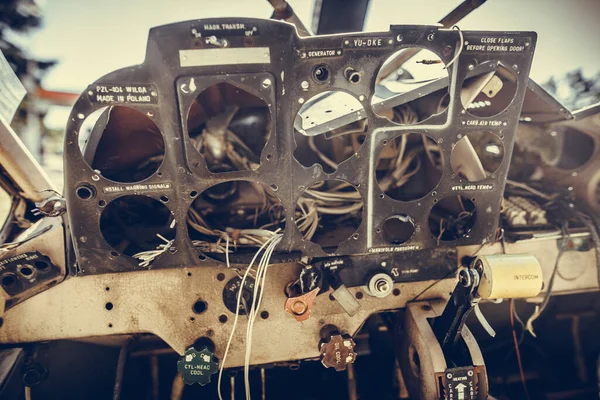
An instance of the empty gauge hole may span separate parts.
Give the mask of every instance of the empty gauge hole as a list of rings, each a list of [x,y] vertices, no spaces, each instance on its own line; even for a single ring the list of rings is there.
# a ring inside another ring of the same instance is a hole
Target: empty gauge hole
[[[221,314],[218,319],[219,319],[220,324],[221,323],[225,323],[229,320],[228,319],[227,315],[223,314]]]
[[[476,207],[473,201],[460,195],[453,195],[444,198],[437,203],[432,209],[428,219],[429,228],[434,238],[440,241],[450,241],[459,239],[464,237],[468,237],[476,221]]]
[[[444,161],[441,148],[432,138],[418,133],[411,133],[398,136],[380,151],[377,161],[376,174],[377,182],[382,192],[393,199],[401,201],[410,201],[420,199],[435,189],[441,179]]]
[[[296,115],[294,122],[294,138],[296,146],[293,154],[295,159],[307,168],[316,164],[320,165],[327,174],[336,170],[339,164],[356,154],[363,144],[368,131],[368,122],[365,109],[358,99],[348,93],[340,91],[327,91],[314,96],[304,103]]]
[[[155,250],[161,245],[166,245],[164,239],[171,241],[175,238],[174,219],[173,215],[169,209],[159,201],[146,196],[138,195],[126,195],[111,201],[102,211],[100,218],[100,230],[105,241],[115,249],[110,254],[116,258],[120,253],[131,256],[144,251]]]
[[[244,170],[256,170],[260,165],[261,154],[271,134],[272,128],[272,122],[271,113],[267,104],[257,93],[252,93],[248,87],[243,88],[227,82],[222,82],[217,84],[210,86],[199,94],[190,107],[187,118],[188,135],[194,147],[203,157],[209,170],[214,173],[221,173]]]
[[[504,146],[502,141],[499,137],[492,133],[484,131],[478,131],[469,133],[461,138],[453,147],[451,155],[451,165],[454,172],[457,176],[470,182],[476,182],[491,177],[498,169],[501,165],[504,157]]]
[[[106,310],[110,311],[111,310],[115,307],[114,306],[112,302],[107,302],[105,305]]]
[[[392,244],[401,244],[410,240],[414,233],[415,227],[414,220],[410,216],[401,214],[392,216],[386,219],[383,225],[383,236],[386,241]]]
[[[402,125],[410,125],[417,124],[428,119],[432,116],[443,112],[449,104],[448,86],[441,81],[448,78],[448,70],[444,69],[445,65],[438,55],[429,50],[418,48],[405,48],[391,55],[383,64],[379,70],[376,80],[377,84],[371,102],[372,110],[379,116],[385,118],[394,123]],[[405,56],[409,57],[400,68],[393,67],[393,61]],[[411,101],[397,101],[403,98],[415,98]]]
[[[221,182],[208,188],[197,196],[189,208],[187,221],[189,238],[198,251],[214,259],[225,261],[225,251],[227,247],[227,234],[229,238],[229,252],[238,255],[253,255],[271,232],[282,232],[285,225],[285,216],[283,207],[274,190],[269,186],[254,182],[241,180]]]
[[[94,170],[98,170],[102,176],[113,181],[128,183],[141,181],[153,175],[163,162],[165,147],[163,137],[158,127],[147,115],[127,106],[108,106],[95,111],[85,119],[79,131],[79,145],[86,163]]]
[[[309,240],[319,245],[327,252],[334,252],[340,243],[352,237],[358,238],[356,231],[360,225],[362,220],[363,201],[361,196],[354,186],[341,180],[325,180],[317,183],[304,191],[298,199],[294,217],[294,220],[304,239]]]
[[[499,114],[506,110],[516,95],[517,85],[517,77],[514,71],[500,64],[495,70],[490,70],[483,67],[486,63],[483,63],[481,68],[476,69],[463,83],[460,96],[463,107],[471,114],[478,117],[491,117]]]

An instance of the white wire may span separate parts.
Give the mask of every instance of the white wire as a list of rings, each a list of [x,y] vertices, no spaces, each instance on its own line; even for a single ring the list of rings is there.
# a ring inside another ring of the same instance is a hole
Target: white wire
[[[448,69],[459,57],[462,52],[464,45],[464,38],[462,32],[459,27],[455,25],[454,27],[453,25],[453,29],[457,29],[459,34],[460,42],[458,50],[454,57],[443,69]]]
[[[231,267],[230,266],[229,253],[229,235],[227,235],[226,242],[225,255],[227,268]]]
[[[218,396],[220,400],[224,400],[223,399],[221,391],[221,386],[222,376],[227,357],[235,331],[239,317],[239,311],[241,304],[242,292],[243,292],[242,288],[244,288],[246,280],[251,270],[253,265],[261,251],[267,247],[271,241],[275,240],[278,237],[274,236],[266,241],[257,251],[251,261],[244,275],[240,284],[240,289],[238,293],[236,304],[236,310],[234,319],[231,331],[219,370],[218,383]]]
[[[246,396],[246,400],[251,400],[250,393],[249,370],[254,324],[257,317],[265,290],[266,276],[271,257],[275,248],[281,240],[282,235],[278,235],[271,243],[265,251],[257,269],[257,273],[254,291],[252,306],[249,313],[249,318],[246,335],[246,347],[244,369],[244,377]],[[261,289],[259,294],[259,288]]]
[[[140,261],[138,265],[142,267],[149,267],[152,262],[159,256],[166,252],[173,244],[175,240],[168,240],[163,236],[157,233],[156,236],[165,242],[163,244],[159,244],[156,249],[152,250],[145,251],[134,254],[133,257],[139,259]]]

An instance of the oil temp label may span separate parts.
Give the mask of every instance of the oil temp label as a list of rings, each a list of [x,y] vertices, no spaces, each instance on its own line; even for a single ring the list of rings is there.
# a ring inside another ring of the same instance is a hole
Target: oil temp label
[[[106,85],[91,85],[88,87],[87,94],[90,101],[94,103],[111,104],[158,104],[158,93],[154,85],[141,85],[131,84],[127,85],[119,84],[108,84]]]
[[[169,181],[164,183],[146,184],[123,185],[117,186],[108,186],[103,188],[103,193],[117,193],[131,191],[138,192],[143,191],[158,190],[162,190],[171,189],[172,185]]]
[[[343,42],[343,47],[347,48],[362,49],[382,48],[391,47],[394,42],[393,38],[387,37],[364,37],[362,38],[345,38]]]
[[[456,185],[451,188],[454,191],[486,191],[493,190],[493,185],[489,184],[465,184],[461,185]]]
[[[259,35],[259,30],[258,26],[244,23],[205,23],[191,29],[191,33],[195,38],[199,38],[213,36],[255,36]]]
[[[485,37],[468,38],[465,43],[464,51],[469,52],[490,52],[513,53],[521,53],[526,51],[530,45],[530,39],[526,38],[518,37],[494,36],[483,36]]]
[[[420,250],[420,246],[416,245],[408,245],[406,246],[393,246],[385,247],[369,248],[368,251],[370,253],[378,253],[399,252],[404,252],[411,251]]]

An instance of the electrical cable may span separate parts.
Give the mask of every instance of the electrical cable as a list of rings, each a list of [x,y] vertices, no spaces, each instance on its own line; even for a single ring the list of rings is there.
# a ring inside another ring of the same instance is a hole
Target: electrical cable
[[[131,336],[133,337],[129,337],[123,345],[119,353],[117,364],[115,382],[112,399],[115,400],[119,400],[120,398],[122,387],[122,383],[124,375],[125,370],[125,366],[130,349],[135,337]]]
[[[537,305],[535,310],[533,314],[529,317],[526,323],[526,329],[532,336],[537,337],[534,331],[533,327],[533,323],[543,312],[546,308],[550,300],[551,295],[553,288],[555,277],[556,277],[559,263],[565,251],[569,236],[568,229],[568,225],[566,222],[562,229],[563,235],[561,246],[557,255],[554,267],[551,275],[549,280],[548,287],[542,302],[541,305]]]
[[[514,299],[510,299],[509,312],[510,310],[510,321],[512,329],[512,333],[519,370],[521,380],[525,394],[526,398],[529,400],[531,400],[526,383],[522,362],[519,346],[519,342],[517,338],[515,326],[515,312]]]
[[[451,28],[458,30],[459,37],[460,41],[458,52],[456,53],[454,57],[443,69],[447,69],[452,65],[454,64],[461,54],[464,46],[464,38],[462,32],[458,26],[455,25]]]
[[[265,251],[262,258],[257,271],[256,283],[254,289],[254,293],[252,305],[249,314],[249,318],[246,335],[246,348],[244,368],[244,379],[246,391],[246,399],[251,400],[250,393],[249,370],[254,323],[255,323],[260,307],[265,290],[266,276],[271,257],[275,248],[279,243],[281,241],[282,235],[277,235]],[[260,287],[260,294],[258,293]]]
[[[223,400],[221,389],[222,375],[232,341],[234,336],[238,321],[243,289],[247,278],[251,273],[252,268],[259,255],[271,242],[278,237],[274,236],[267,240],[257,251],[249,264],[247,269],[241,281],[236,303],[236,310],[231,331],[220,366],[217,387],[219,400]]]

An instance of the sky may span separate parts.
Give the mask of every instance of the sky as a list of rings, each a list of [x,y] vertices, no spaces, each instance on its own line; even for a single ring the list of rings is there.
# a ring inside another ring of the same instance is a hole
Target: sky
[[[45,0],[43,27],[22,41],[31,54],[43,59],[55,59],[60,61],[48,74],[42,83],[46,89],[80,92],[89,84],[108,72],[143,62],[148,30],[155,26],[192,19],[229,16],[267,18],[271,15],[272,9],[266,0]],[[560,76],[580,66],[586,75],[592,75],[600,71],[600,57],[597,40],[600,36],[600,0],[489,0],[458,24],[464,30],[537,31],[539,40],[530,77],[541,83],[554,75]],[[364,31],[387,31],[390,24],[433,24],[459,4],[461,0],[371,0],[364,27]],[[311,26],[314,0],[288,0],[305,25]],[[55,108],[49,114],[46,123],[57,127],[66,121],[68,110]]]

